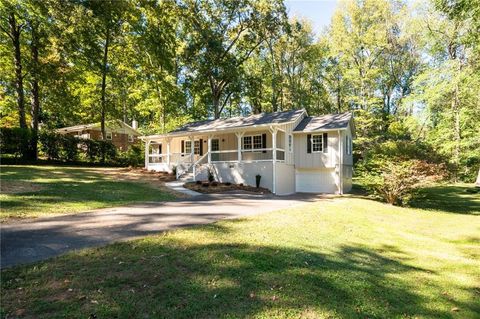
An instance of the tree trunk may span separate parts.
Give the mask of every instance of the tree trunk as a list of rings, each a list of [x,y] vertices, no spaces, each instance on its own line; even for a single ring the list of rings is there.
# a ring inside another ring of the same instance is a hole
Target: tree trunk
[[[38,40],[37,27],[34,23],[30,22],[31,36],[31,43],[30,43],[32,63],[32,70],[31,91],[32,95],[31,100],[31,127],[32,131],[31,148],[31,158],[36,160],[37,158],[38,127],[39,119],[40,102],[39,93],[39,70],[38,47]]]
[[[110,40],[110,31],[107,27],[106,36],[104,48],[104,52],[102,64],[102,73],[101,96],[101,128],[102,136],[103,140],[106,140],[105,118],[106,116],[106,83],[108,68],[108,55]]]
[[[10,28],[10,35],[14,49],[15,80],[15,85],[17,93],[17,104],[19,115],[19,126],[22,128],[27,128],[25,112],[24,92],[23,83],[22,65],[21,56],[21,47],[20,38],[21,34],[22,26],[17,25],[15,14],[12,12],[9,17],[8,20]]]
[[[461,138],[460,125],[460,116],[458,90],[459,90],[458,85],[459,84],[455,84],[452,100],[451,104],[454,118],[454,149],[453,153],[454,169],[454,177],[456,183],[457,181],[460,162],[460,142]]]

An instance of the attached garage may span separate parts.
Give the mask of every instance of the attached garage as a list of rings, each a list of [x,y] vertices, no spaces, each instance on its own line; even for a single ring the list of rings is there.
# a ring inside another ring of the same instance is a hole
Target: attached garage
[[[336,174],[334,168],[327,168],[323,169],[311,169],[305,170],[297,169],[295,176],[296,192],[315,193],[337,193],[338,191],[336,180]]]

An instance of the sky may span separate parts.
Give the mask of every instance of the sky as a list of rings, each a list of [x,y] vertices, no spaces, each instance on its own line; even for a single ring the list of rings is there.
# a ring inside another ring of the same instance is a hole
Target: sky
[[[290,17],[294,16],[307,18],[311,21],[315,32],[318,36],[323,28],[329,25],[330,22],[339,0],[286,0],[285,3]]]

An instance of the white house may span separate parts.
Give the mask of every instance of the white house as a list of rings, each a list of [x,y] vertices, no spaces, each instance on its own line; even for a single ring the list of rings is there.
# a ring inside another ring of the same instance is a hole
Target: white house
[[[355,135],[352,113],[334,114],[319,116],[308,116],[305,109],[289,111],[257,114],[245,117],[200,121],[187,124],[167,134],[146,136],[140,138],[145,141],[145,167],[150,170],[171,172],[175,166],[178,180],[207,180],[209,169],[218,182],[242,183],[255,186],[255,175],[261,175],[261,186],[269,189],[278,196],[297,192],[328,193],[340,194],[350,191],[352,184],[352,139]]]

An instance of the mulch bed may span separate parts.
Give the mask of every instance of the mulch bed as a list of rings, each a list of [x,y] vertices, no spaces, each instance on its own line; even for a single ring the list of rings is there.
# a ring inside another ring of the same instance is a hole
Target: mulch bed
[[[262,194],[267,194],[271,192],[268,189],[260,187],[258,188],[247,185],[226,183],[212,182],[202,181],[204,182],[189,182],[184,184],[184,187],[197,192],[202,193],[220,193],[229,192],[233,191],[238,190],[257,193]]]

